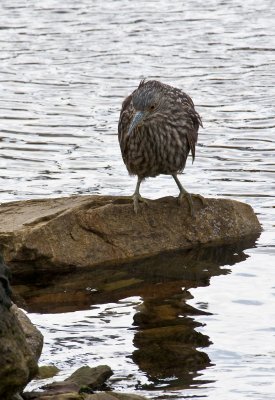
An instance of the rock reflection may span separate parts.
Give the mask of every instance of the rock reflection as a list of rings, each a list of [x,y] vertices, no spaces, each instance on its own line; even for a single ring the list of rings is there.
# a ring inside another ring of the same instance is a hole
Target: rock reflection
[[[132,355],[133,360],[147,376],[152,385],[151,389],[156,388],[160,385],[178,389],[194,386],[194,377],[198,377],[199,371],[209,366],[211,362],[207,354],[202,350],[211,344],[209,337],[195,330],[201,325],[192,316],[200,314],[207,314],[207,306],[197,309],[189,305],[188,301],[192,296],[189,289],[210,284],[211,277],[230,273],[229,266],[233,265],[246,259],[245,249],[255,246],[256,237],[251,237],[236,243],[212,247],[202,247],[186,251],[162,254],[156,257],[118,266],[104,266],[90,270],[75,272],[61,276],[47,276],[47,280],[39,278],[39,283],[34,283],[30,286],[18,281],[14,287],[17,299],[30,312],[55,313],[87,309],[93,305],[107,303],[115,303],[122,299],[138,296],[143,300],[134,317],[134,326],[136,331],[134,337],[134,345],[136,349]],[[201,383],[196,379],[196,384]],[[48,283],[42,285],[43,281]]]
[[[221,266],[230,266],[242,261],[248,257],[243,250],[254,246],[257,238],[253,236],[234,243],[218,246],[205,246],[178,252],[170,252],[139,261],[118,265],[93,267],[87,271],[87,268],[71,272],[53,273],[42,271],[38,274],[34,271],[33,276],[24,279],[14,271],[13,288],[16,302],[29,312],[50,313],[68,312],[87,309],[92,305],[115,302],[128,297],[139,296],[146,300],[154,298],[168,300],[178,294],[183,296],[183,288],[186,294],[188,289],[208,285],[212,276],[229,273],[230,269]]]

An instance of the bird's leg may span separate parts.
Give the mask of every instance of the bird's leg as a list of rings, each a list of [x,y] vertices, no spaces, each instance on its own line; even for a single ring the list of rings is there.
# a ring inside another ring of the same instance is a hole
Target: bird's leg
[[[197,197],[200,199],[203,205],[205,204],[205,200],[202,195],[196,194],[192,194],[192,195],[184,189],[176,174],[172,174],[173,177],[180,191],[180,193],[178,199],[180,203],[186,198],[188,202],[191,216],[194,216],[194,208],[192,198],[192,196]]]
[[[135,213],[138,213],[139,204],[137,203],[142,202],[148,204],[147,200],[146,200],[143,198],[141,196],[139,192],[140,185],[142,181],[142,178],[138,177],[138,178],[136,186],[135,191],[132,197],[133,198],[134,208]]]
[[[172,174],[173,177],[180,191],[180,193],[178,199],[179,202],[182,203],[182,201],[186,198],[188,202],[191,216],[195,215],[194,214],[194,210],[192,198],[190,194],[184,189],[176,174]]]

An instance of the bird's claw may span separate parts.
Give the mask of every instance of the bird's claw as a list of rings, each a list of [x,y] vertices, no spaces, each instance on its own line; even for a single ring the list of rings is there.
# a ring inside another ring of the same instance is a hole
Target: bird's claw
[[[148,201],[146,199],[142,198],[140,194],[135,193],[132,197],[133,198],[134,210],[134,211],[137,215],[139,207],[139,202],[140,202],[144,203],[148,205]]]
[[[203,207],[207,206],[206,205],[206,200],[202,195],[198,194],[192,194],[191,196],[198,198],[201,202]]]
[[[196,197],[199,198],[203,206],[205,206],[205,201],[204,197],[199,194],[191,194],[187,192],[181,192],[178,198],[179,205],[180,204],[182,204],[185,199],[188,201],[189,208],[191,217],[193,217],[195,214],[193,202],[192,197]]]
[[[178,202],[180,205],[184,202],[185,198],[188,202],[189,207],[191,216],[194,216],[194,210],[193,203],[191,195],[187,192],[180,192],[180,193],[178,197]]]

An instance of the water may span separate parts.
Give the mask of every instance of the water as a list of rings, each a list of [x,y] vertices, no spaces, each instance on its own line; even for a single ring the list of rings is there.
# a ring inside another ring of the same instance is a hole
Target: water
[[[265,229],[255,247],[244,248],[244,256],[225,264],[217,261],[219,273],[211,273],[206,284],[188,284],[189,297],[184,300],[194,312],[184,311],[184,326],[190,322],[194,330],[209,338],[212,344],[204,344],[202,351],[209,356],[211,363],[200,370],[181,377],[180,383],[172,376],[152,379],[152,369],[130,358],[137,348],[136,337],[141,325],[132,323],[138,310],[151,295],[154,286],[164,282],[167,298],[158,299],[157,309],[173,299],[180,286],[174,291],[171,279],[161,277],[142,291],[133,290],[113,297],[100,299],[90,309],[44,316],[37,312],[29,316],[42,328],[46,342],[41,363],[53,362],[62,368],[60,378],[69,374],[77,365],[107,363],[115,370],[112,387],[122,390],[132,390],[157,399],[198,397],[210,399],[275,399],[274,377],[275,371],[274,282],[275,148],[274,139],[275,55],[274,2],[270,0],[256,1],[222,0],[175,2],[160,1],[140,2],[122,0],[101,2],[84,0],[60,2],[56,0],[2,1],[0,7],[0,117],[1,121],[0,154],[0,202],[16,200],[91,193],[127,195],[134,191],[135,179],[129,177],[122,162],[116,135],[119,110],[123,98],[132,91],[143,77],[156,78],[182,88],[191,95],[203,120],[204,128],[200,133],[194,165],[189,160],[181,180],[188,190],[210,196],[233,198],[251,203]],[[141,193],[150,198],[177,194],[176,186],[170,177],[163,176],[148,180],[142,185]],[[177,324],[182,315],[180,310],[174,317]],[[178,275],[176,281],[185,286]]]

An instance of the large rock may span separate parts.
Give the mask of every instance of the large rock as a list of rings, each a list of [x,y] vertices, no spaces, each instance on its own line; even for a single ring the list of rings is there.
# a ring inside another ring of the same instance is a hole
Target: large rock
[[[38,368],[37,363],[39,356],[36,348],[32,339],[34,330],[36,330],[26,316],[22,316],[23,313],[12,304],[10,299],[11,291],[9,284],[9,273],[8,268],[5,264],[1,255],[0,260],[0,349],[0,398],[4,400],[16,399],[20,399],[19,393],[35,375]],[[24,328],[26,328],[28,339],[26,339]],[[33,346],[31,351],[29,345]]]
[[[7,308],[10,308],[12,304],[10,297],[11,297],[12,293],[9,282],[10,274],[9,270],[5,263],[1,254],[0,255],[0,304],[1,304]]]
[[[31,321],[28,317],[23,310],[19,309],[14,303],[11,308],[10,307],[11,312],[15,315],[23,331],[28,345],[37,363],[42,353],[43,343],[44,339],[42,333],[33,325]]]
[[[199,244],[222,243],[260,232],[261,228],[258,219],[249,205],[236,201],[224,199],[206,199],[206,204],[204,208],[199,199],[195,200],[196,217],[191,217],[187,206],[179,206],[176,198],[169,197],[155,200],[141,206],[138,214],[134,213],[132,201],[126,198],[121,198],[102,196],[74,196],[65,198],[23,201],[1,204],[0,209],[0,244],[15,276],[33,274],[34,268],[39,268],[40,272],[59,272],[101,265],[112,265],[157,254],[164,251],[190,248]]]
[[[0,398],[4,400],[12,399],[12,395],[22,391],[27,384],[35,375],[37,371],[37,364],[35,359],[27,344],[23,331],[16,317],[7,307],[0,303],[0,355]]]

